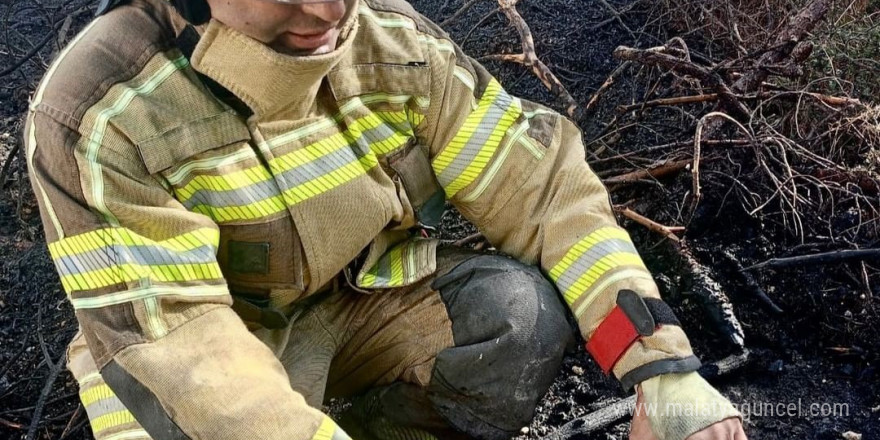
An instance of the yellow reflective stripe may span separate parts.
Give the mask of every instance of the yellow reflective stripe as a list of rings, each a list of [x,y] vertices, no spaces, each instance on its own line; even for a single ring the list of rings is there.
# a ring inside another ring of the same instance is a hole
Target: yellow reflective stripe
[[[195,212],[206,215],[221,223],[239,220],[249,220],[261,218],[286,210],[287,208],[282,197],[271,197],[248,205],[238,206],[219,207],[203,204],[196,205],[191,209]]]
[[[476,187],[469,193],[460,200],[466,203],[474,201],[480,197],[494,179],[512,150],[512,145],[519,140],[522,135],[526,132],[529,127],[529,123],[526,119],[513,133],[508,134],[508,138],[497,157],[492,163],[487,171]]]
[[[127,410],[122,410],[103,415],[90,421],[92,428],[96,435],[100,432],[116,427],[131,423],[136,423],[136,421],[132,414]]]
[[[100,400],[115,397],[115,393],[104,383],[99,384],[99,385],[83,390],[79,393],[82,403],[86,407]]]
[[[461,128],[451,142],[435,158],[432,164],[436,174],[439,174],[446,170],[465,146],[476,130],[501,90],[500,86],[497,82],[492,80],[480,100],[477,110],[473,112],[469,115]]]
[[[583,254],[598,243],[605,240],[614,239],[630,240],[629,236],[626,231],[618,227],[609,226],[600,228],[594,231],[570,248],[566,255],[550,270],[550,277],[555,281]]]
[[[648,271],[644,269],[635,269],[632,268],[620,270],[606,277],[600,282],[593,286],[592,290],[588,293],[586,292],[575,299],[582,301],[573,312],[574,316],[579,319],[584,314],[587,309],[601,293],[614,284],[625,280],[642,279],[653,283],[653,279]],[[568,304],[571,306],[575,303],[573,302]]]
[[[410,120],[409,122],[415,127],[417,127],[421,125],[425,118],[425,115],[416,112],[413,112],[409,113]]]
[[[459,191],[474,182],[489,164],[505,134],[521,114],[521,105],[518,99],[510,97],[494,78],[488,85],[475,110],[468,116],[456,135],[432,162],[435,172],[449,199],[453,198]]]
[[[361,280],[358,282],[358,286],[366,288],[372,287],[376,284],[377,275],[371,272],[366,272],[362,274]]]
[[[203,174],[195,176],[185,185],[176,190],[177,196],[182,202],[190,198],[197,191],[202,189],[218,191],[238,189],[246,186],[271,180],[273,176],[261,165],[257,165],[249,168],[226,173],[222,175],[205,175]]]
[[[505,113],[498,125],[497,125],[487,141],[480,150],[477,156],[473,158],[468,167],[459,176],[459,177],[445,188],[448,198],[455,196],[462,189],[473,183],[490,162],[503,138],[504,134],[520,115],[516,107],[510,107]]]
[[[144,265],[128,263],[115,265],[107,268],[76,274],[70,274],[61,277],[61,282],[67,292],[83,290],[92,290],[146,278],[163,282],[197,281],[221,279],[223,276],[218,264],[214,263],[183,264],[169,265]]]
[[[406,115],[401,112],[383,112],[369,114],[353,122],[345,132],[336,133],[302,148],[270,160],[269,167],[276,175],[310,164],[323,172],[320,177],[286,188],[282,188],[285,199],[273,197],[238,205],[222,206],[202,202],[189,207],[194,211],[202,213],[222,222],[243,219],[255,219],[287,209],[283,200],[297,203],[336,187],[364,173],[364,169],[358,170],[358,161],[369,170],[379,163],[375,155],[389,154],[405,145],[412,133],[403,133],[387,124],[387,120],[406,121]],[[195,177],[178,191],[179,200],[185,204],[199,191],[229,191],[236,190],[247,191],[249,186],[270,181],[274,177],[260,165],[254,168],[217,176],[203,175]],[[369,152],[357,161],[354,142],[367,140],[364,133],[384,127],[387,134],[377,134],[378,138],[368,144]],[[346,149],[352,150],[352,159],[345,167],[335,168],[332,161],[324,163],[323,159],[334,153]]]
[[[125,228],[103,228],[69,237],[47,244],[53,258],[76,255],[103,248],[113,244],[128,246],[151,246],[160,247],[175,252],[185,252],[207,245],[216,247],[219,243],[219,230],[215,228],[201,228],[161,241],[154,241],[133,232]]]
[[[322,420],[319,426],[317,431],[312,438],[312,440],[332,440],[335,432],[338,428],[334,421],[325,415]]]
[[[223,156],[205,158],[191,161],[182,166],[172,174],[165,178],[172,185],[177,185],[188,177],[193,171],[212,170],[224,166],[232,165],[250,159],[256,159],[256,156],[251,148],[247,147]]]
[[[49,244],[49,249],[66,292],[95,289],[145,278],[161,281],[213,280],[223,277],[214,257],[219,239],[219,232],[213,228],[203,228],[158,242],[149,239],[124,228],[106,228],[65,238]]]
[[[603,275],[608,272],[624,266],[643,266],[641,259],[638,255],[624,252],[618,252],[604,256],[579,277],[577,281],[564,291],[563,295],[569,305],[573,304],[582,294],[590,290],[595,282]]]
[[[363,132],[382,125],[383,121],[374,114],[370,114],[353,122],[349,129],[343,132],[336,133],[328,137],[313,143],[303,148],[273,159],[269,161],[270,166],[273,172],[278,173],[292,169],[310,162],[314,162],[332,152],[345,148],[352,148],[348,140],[353,140],[362,136]]]
[[[365,267],[357,274],[356,283],[359,287],[370,288],[393,288],[410,285],[429,273],[432,269],[430,260],[436,248],[437,241],[432,239],[413,238],[396,245],[389,249],[369,268]]]
[[[210,297],[224,296],[228,294],[226,286],[220,286],[158,286],[133,289],[115,293],[103,295],[92,298],[71,298],[70,300],[75,310],[86,309],[92,309],[126,303],[151,297],[168,296],[179,296],[191,298]]]
[[[262,142],[258,145],[262,149],[273,149],[296,141],[312,134],[335,127],[347,116],[356,110],[365,108],[369,105],[380,103],[403,104],[414,98],[409,95],[394,95],[383,93],[377,93],[353,98],[340,106],[340,110],[338,114],[307,125]]]
[[[389,259],[391,273],[389,285],[394,286],[398,286],[402,285],[404,280],[403,265],[403,257],[402,259],[403,250],[403,246],[397,246],[390,252]]]
[[[370,154],[318,178],[296,186],[284,192],[284,196],[290,205],[298,204],[310,198],[318,195],[335,188],[360,176],[365,175],[367,171],[378,165],[378,160],[375,155]]]

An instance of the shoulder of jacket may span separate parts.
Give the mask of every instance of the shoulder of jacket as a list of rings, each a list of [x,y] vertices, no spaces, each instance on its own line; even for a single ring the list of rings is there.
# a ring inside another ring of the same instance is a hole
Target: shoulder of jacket
[[[362,4],[371,10],[375,12],[396,14],[411,21],[414,25],[416,31],[437,38],[449,39],[448,35],[436,24],[426,18],[421,14],[408,2],[404,0],[362,0]]]
[[[32,100],[31,111],[44,113],[75,130],[87,111],[102,99],[114,85],[131,80],[141,73],[152,58],[175,47],[175,30],[168,15],[169,8],[152,0],[134,0],[134,1],[92,21],[62,50],[45,75]]]

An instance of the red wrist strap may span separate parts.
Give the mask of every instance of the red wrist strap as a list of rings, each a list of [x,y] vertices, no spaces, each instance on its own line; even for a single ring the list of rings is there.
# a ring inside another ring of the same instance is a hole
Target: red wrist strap
[[[603,320],[586,345],[586,348],[606,375],[609,373],[613,366],[632,344],[641,336],[624,311],[616,305],[609,315]]]
[[[600,324],[586,345],[587,349],[605,373],[609,373],[613,367],[634,342],[644,336],[651,336],[655,330],[665,325],[681,325],[670,308],[659,298],[643,298],[633,291],[625,289],[618,293],[617,304]]]

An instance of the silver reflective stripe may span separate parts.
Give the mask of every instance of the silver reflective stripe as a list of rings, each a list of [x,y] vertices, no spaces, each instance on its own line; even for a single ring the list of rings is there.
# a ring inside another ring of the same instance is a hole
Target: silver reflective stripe
[[[77,254],[64,256],[55,259],[56,266],[61,276],[79,274],[108,268],[123,264],[132,263],[142,265],[206,264],[215,262],[215,248],[210,245],[204,245],[185,252],[177,252],[157,246],[135,245],[129,246],[115,244]]]
[[[246,206],[254,202],[268,199],[277,195],[279,191],[276,182],[272,180],[266,180],[243,187],[229,190],[222,190],[200,189],[195,191],[183,204],[187,209],[192,210],[197,206],[202,205],[217,207]]]
[[[86,409],[88,415],[90,420],[94,420],[100,417],[108,414],[127,410],[123,403],[115,396],[108,397],[98,400],[90,404]]]
[[[499,123],[512,104],[513,98],[502,90],[498,95],[493,103],[489,104],[489,108],[483,118],[474,129],[466,144],[447,167],[437,176],[440,183],[445,188],[452,184],[472,163],[489,140],[491,135],[496,131]]]
[[[281,172],[278,181],[283,182],[282,191],[301,185],[321,177],[345,166],[367,155],[371,152],[369,143],[378,143],[387,141],[395,134],[394,130],[385,125],[380,125],[369,130],[363,132],[361,136],[344,146],[316,159]],[[275,181],[267,180],[239,188],[227,190],[200,189],[195,191],[192,196],[182,204],[191,210],[201,205],[217,208],[243,206],[271,198],[278,194],[278,187]],[[282,165],[284,158],[275,159]],[[340,141],[334,147],[342,145]]]
[[[562,273],[557,281],[557,284],[561,291],[565,292],[588,270],[604,257],[610,254],[620,252],[632,253],[638,255],[637,251],[631,242],[624,239],[614,238],[601,241],[591,247],[578,257],[575,262]]]
[[[319,178],[358,160],[363,154],[357,154],[350,144],[321,157],[317,160],[305,163],[282,173],[283,181],[291,188]]]

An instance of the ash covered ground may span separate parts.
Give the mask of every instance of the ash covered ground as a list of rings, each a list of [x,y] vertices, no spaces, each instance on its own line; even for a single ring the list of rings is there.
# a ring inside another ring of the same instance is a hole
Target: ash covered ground
[[[784,312],[775,314],[756,298],[735,270],[726,271],[729,256],[747,266],[793,250],[823,249],[821,240],[796,240],[771,222],[757,221],[729,203],[730,183],[708,181],[703,201],[685,234],[696,257],[715,270],[714,275],[729,296],[745,332],[745,344],[753,353],[747,366],[712,381],[734,402],[753,414],[745,420],[748,435],[756,439],[837,439],[850,430],[867,439],[880,438],[880,375],[877,371],[880,275],[873,267],[847,263],[762,271],[755,280]],[[94,3],[87,0],[6,1],[0,8],[5,34],[0,53],[0,82],[0,157],[3,161],[0,201],[0,438],[25,439],[38,408],[35,439],[92,439],[72,378],[65,370],[53,381],[50,373],[76,330],[76,323],[49,258],[21,150],[21,120],[30,96],[55,53],[90,20]],[[660,2],[612,1],[610,5],[621,13],[619,21],[602,2],[589,0],[523,0],[517,8],[532,28],[539,57],[554,71],[579,103],[587,102],[620,62],[611,57],[616,46],[651,47],[679,33],[657,18]],[[568,355],[556,381],[518,440],[541,438],[570,421],[626,396],[614,380],[605,377],[582,349]],[[707,362],[723,359],[735,349],[717,329],[681,275],[681,265],[662,238],[640,226],[626,223],[667,299],[679,315],[698,355]],[[616,106],[641,101],[646,92],[643,82],[624,80],[607,91],[594,113],[577,121],[583,129],[590,159],[600,159],[593,168],[603,177],[627,168],[607,157],[665,142],[691,125],[673,111],[647,119],[653,130],[624,134],[614,150],[597,146],[596,141],[617,116]],[[520,52],[520,37],[492,0],[483,0],[443,27],[476,59],[492,54]],[[612,191],[613,203],[634,203],[642,214],[661,219],[691,186],[687,176],[674,176],[654,184]],[[519,64],[482,60],[511,93],[564,110],[532,72]],[[415,7],[438,23],[452,16],[465,2],[458,0],[412,0]],[[446,214],[442,236],[453,241],[474,233],[473,228],[452,210]],[[600,431],[572,438],[593,439],[627,439],[627,416]],[[712,56],[721,50],[698,31],[684,35],[696,55]],[[800,414],[768,415],[764,404],[799,404]],[[854,213],[845,211],[829,221],[841,230],[849,230]],[[834,409],[839,415],[809,415],[811,404]],[[876,235],[859,242],[876,247]]]

